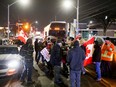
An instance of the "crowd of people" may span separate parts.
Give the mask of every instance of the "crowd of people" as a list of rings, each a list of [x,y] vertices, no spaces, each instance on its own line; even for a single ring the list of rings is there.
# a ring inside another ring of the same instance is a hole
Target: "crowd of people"
[[[25,67],[23,72],[22,73],[20,80],[21,82],[25,82],[25,78],[27,74],[27,83],[34,83],[32,79],[32,75],[33,61],[35,60],[37,64],[39,64],[41,59],[43,65],[45,65],[47,64],[48,71],[47,72],[48,75],[54,74],[54,83],[59,84],[63,83],[60,73],[61,73],[61,68],[63,72],[68,78],[68,74],[70,77],[70,83],[71,87],[80,87],[81,79],[81,74],[85,74],[86,72],[83,65],[83,61],[85,60],[86,56],[86,51],[84,46],[82,45],[84,44],[79,42],[81,41],[70,38],[72,39],[69,40],[71,41],[70,45],[67,45],[66,41],[64,39],[50,40],[50,38],[42,42],[37,39],[35,40],[34,45],[33,47],[32,43],[32,39],[31,38],[27,40],[26,44],[23,45],[20,51],[20,55],[22,55],[25,59]],[[100,69],[101,63],[101,47],[98,43],[98,41],[94,41],[94,45],[93,60],[94,65],[95,63],[95,68],[97,76],[97,81],[100,81],[101,79],[101,67]],[[35,59],[33,58],[33,54],[35,48]],[[63,67],[61,67],[61,63],[63,63]],[[69,65],[69,70],[68,68]]]

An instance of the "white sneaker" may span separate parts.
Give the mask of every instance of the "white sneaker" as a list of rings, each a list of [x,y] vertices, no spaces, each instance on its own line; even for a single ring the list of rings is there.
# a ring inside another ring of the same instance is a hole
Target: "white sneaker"
[[[97,79],[96,81],[101,81],[101,79]]]

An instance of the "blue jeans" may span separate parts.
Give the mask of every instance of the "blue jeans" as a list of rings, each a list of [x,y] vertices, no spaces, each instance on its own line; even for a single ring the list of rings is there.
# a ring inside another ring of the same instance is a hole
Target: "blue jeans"
[[[32,75],[33,65],[33,61],[25,61],[25,64],[23,72],[22,72],[20,80],[24,81],[27,75],[27,82],[30,81],[32,81]]]
[[[75,71],[71,70],[70,73],[70,75],[71,87],[80,87],[80,82],[81,74],[81,70],[79,71]]]
[[[101,69],[100,68],[101,62],[95,62],[95,66],[97,75],[97,79],[101,79]]]
[[[42,54],[41,54],[39,50],[38,53],[37,63],[37,65],[40,59],[41,56],[42,58],[42,62],[44,65],[44,58]]]
[[[82,62],[82,70],[81,71],[83,75],[84,73],[85,75],[86,71],[84,67]]]

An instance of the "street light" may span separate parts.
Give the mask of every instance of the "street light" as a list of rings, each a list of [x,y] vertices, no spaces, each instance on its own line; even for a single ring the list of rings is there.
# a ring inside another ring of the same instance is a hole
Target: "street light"
[[[31,30],[33,30],[33,26],[31,25],[36,24],[38,24],[38,21],[35,21],[30,24]]]
[[[75,8],[76,8],[77,12],[76,25],[76,35],[78,35],[79,31],[79,0],[77,0],[77,7],[75,7],[76,6],[72,5],[71,0],[65,0],[65,2],[63,4],[65,7],[69,9],[70,5],[71,6]]]
[[[72,1],[70,0],[65,0],[63,4],[63,6],[69,10],[69,7],[70,9],[73,5],[72,6]]]
[[[109,19],[108,18],[108,16],[105,16],[105,20]]]
[[[35,21],[36,24],[38,24],[38,21]]]
[[[92,24],[93,22],[94,21],[90,21],[89,24]]]
[[[18,2],[19,2],[24,5],[25,5],[29,4],[29,0],[16,0],[16,1],[10,4],[8,4],[8,32],[7,30],[8,34],[8,37],[7,37],[9,40],[10,28],[10,15],[9,17],[10,11],[10,7]]]
[[[38,21],[35,21],[31,23],[30,25],[31,27],[34,23],[37,24],[38,24]]]

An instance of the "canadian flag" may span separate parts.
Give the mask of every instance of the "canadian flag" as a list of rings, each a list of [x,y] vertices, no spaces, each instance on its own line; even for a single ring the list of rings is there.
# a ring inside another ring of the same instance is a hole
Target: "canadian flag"
[[[18,35],[18,39],[24,43],[26,43],[27,39],[28,39],[26,33],[25,34],[23,30],[20,30]]]
[[[95,38],[96,37],[91,37],[90,39],[83,44],[86,48],[86,57],[84,61],[84,66],[85,66],[92,63],[92,57],[93,49],[93,45]]]

